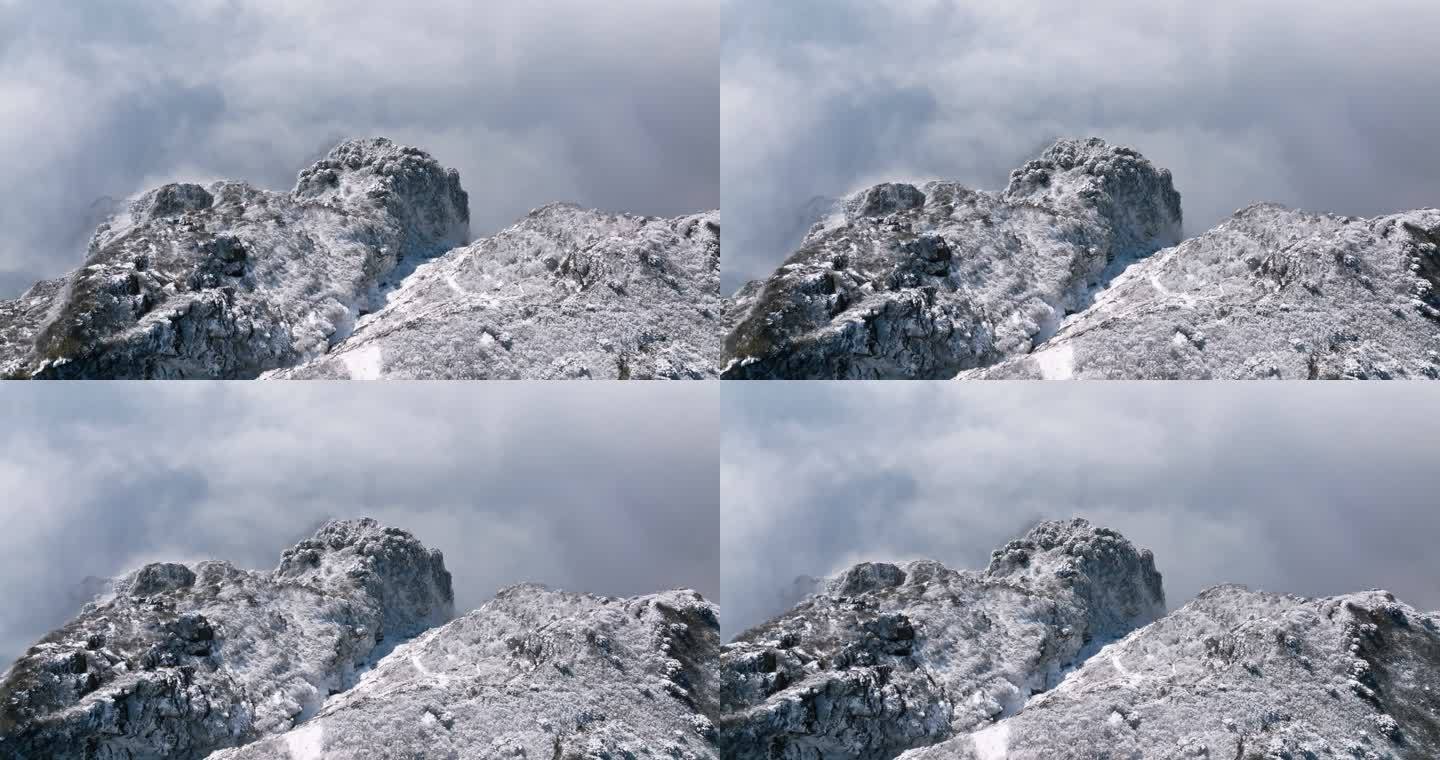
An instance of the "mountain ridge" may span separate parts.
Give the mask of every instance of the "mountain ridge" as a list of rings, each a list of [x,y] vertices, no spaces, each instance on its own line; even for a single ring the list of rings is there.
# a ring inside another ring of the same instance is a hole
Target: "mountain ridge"
[[[346,141],[300,172],[293,190],[277,193],[235,181],[165,185],[142,194],[97,228],[83,266],[59,279],[38,282],[17,299],[0,301],[0,376],[19,379],[334,377],[533,378],[572,377],[688,378],[714,376],[719,330],[719,211],[667,219],[586,211],[570,203],[540,207],[497,236],[470,240],[468,197],[457,174],[420,149],[372,137]],[[415,287],[419,269],[443,269],[442,289]],[[387,323],[388,341],[353,335],[362,323]],[[330,353],[349,354],[362,342],[364,356],[326,362]]]
[[[125,575],[72,620],[37,643],[0,676],[0,757],[5,760],[263,758],[282,760],[373,757],[377,745],[398,756],[469,757],[484,754],[567,758],[617,756],[663,747],[671,758],[714,759],[714,721],[718,719],[713,663],[718,645],[718,610],[695,591],[677,590],[627,598],[559,591],[537,584],[509,585],[475,610],[455,616],[450,576],[440,555],[406,532],[366,519],[327,522],[311,537],[286,550],[272,572],[241,570],[226,562],[152,563]]]
[[[850,194],[814,225],[797,250],[767,279],[746,283],[726,300],[727,334],[722,356],[724,379],[1251,378],[1438,378],[1440,366],[1440,209],[1423,209],[1367,219],[1292,211],[1269,203],[1253,204],[1206,233],[1182,239],[1180,201],[1168,170],[1157,168],[1133,149],[1094,139],[1062,139],[1013,172],[1004,191],[977,191],[952,182],[885,183]]]
[[[1440,632],[1440,614],[1419,612],[1380,590],[1315,599],[1217,585],[1169,613],[1152,557],[1117,533],[1080,520],[1041,522],[1024,536],[995,550],[985,571],[955,571],[933,560],[855,565],[819,582],[815,593],[770,621],[745,631],[721,648],[722,740],[726,757],[847,760],[1038,760],[1042,758],[1428,758],[1440,745]]]

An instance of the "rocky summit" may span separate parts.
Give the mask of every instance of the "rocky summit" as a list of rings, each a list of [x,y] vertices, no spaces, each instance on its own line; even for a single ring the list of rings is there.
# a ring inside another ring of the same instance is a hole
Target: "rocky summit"
[[[148,565],[113,583],[113,590],[29,650],[0,680],[0,760],[198,760],[362,758],[539,758],[568,760],[633,757],[715,760],[719,707],[715,666],[719,644],[718,610],[693,591],[671,591],[629,599],[560,592],[533,585],[512,586],[470,613],[455,618],[450,576],[441,556],[404,531],[364,520],[332,522],[285,553],[274,572],[247,572],[223,562]]]
[[[996,551],[984,572],[951,570],[933,561],[860,564],[822,583],[818,591],[786,613],[721,647],[721,739],[725,757],[740,760],[1010,760],[1350,758],[1407,760],[1440,757],[1440,613],[1422,614],[1381,590],[1316,600],[1220,585],[1168,614],[1152,556],[1112,531],[1078,520],[1043,523]]]
[[[270,192],[239,182],[164,185],[124,205],[97,229],[82,267],[62,278],[38,283],[16,300],[0,301],[0,376],[12,378],[222,378],[287,377],[366,378],[682,378],[713,377],[720,336],[719,212],[669,219],[606,214],[564,205],[544,207],[493,238],[470,242],[468,199],[458,176],[421,150],[379,138],[347,141],[303,172],[290,192]]]
[[[1132,150],[1093,139],[1060,141],[1012,173],[1007,188],[996,194],[945,182],[876,185],[839,202],[812,227],[797,251],[768,279],[746,284],[727,303],[722,376],[728,379],[1151,378],[1440,378],[1440,210],[1421,210],[1368,219],[1292,211],[1268,203],[1249,207],[1209,232],[1181,242],[1181,204],[1170,175]]]

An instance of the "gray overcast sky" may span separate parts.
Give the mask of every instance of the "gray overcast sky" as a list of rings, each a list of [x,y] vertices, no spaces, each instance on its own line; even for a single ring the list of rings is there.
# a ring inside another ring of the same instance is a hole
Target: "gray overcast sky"
[[[983,569],[992,550],[1041,519],[1084,516],[1154,551],[1172,608],[1213,584],[1234,582],[1268,590],[1322,596],[1381,587],[1420,609],[1440,609],[1440,510],[1435,509],[1440,480],[1433,420],[1440,415],[1440,395],[1419,385],[1270,385],[1213,383],[991,384],[961,387],[950,383],[775,383],[726,385],[721,412],[725,425],[721,450],[722,624],[727,637],[776,613],[782,589],[798,575],[829,575],[858,561],[933,558],[955,568]]]
[[[458,170],[471,197],[473,233],[495,232],[540,204],[564,200],[609,210],[671,215],[719,207],[718,96],[719,0],[547,0],[519,3],[477,3],[472,0],[245,0],[134,0],[62,2],[0,0],[0,172],[9,187],[0,211],[0,297],[14,297],[34,280],[77,268],[96,221],[90,207],[101,196],[123,197],[174,180],[245,179],[272,189],[290,189],[298,172],[343,138],[382,135],[424,148]]]
[[[458,610],[472,609],[501,586],[532,580],[572,590],[627,596],[678,587],[695,588],[714,600],[718,593],[718,386],[713,384],[569,385],[562,394],[543,384],[121,384],[0,386],[0,635],[0,671],[27,646],[74,612],[82,578],[119,575],[148,561],[228,559],[243,567],[272,569],[283,550],[330,518],[369,516],[412,532],[428,545],[442,550],[455,581]]]
[[[993,191],[1003,187],[1009,171],[1060,136],[1098,136],[1131,145],[1175,174],[1190,234],[1201,233],[1237,209],[1259,200],[1356,215],[1440,205],[1440,154],[1433,145],[1440,128],[1440,99],[1433,97],[1440,64],[1440,4],[1429,0],[1375,0],[1363,3],[1293,0],[1157,3],[1146,0],[1099,0],[1073,4],[936,0],[878,3],[861,0],[724,0],[721,62],[722,192],[727,215],[723,289],[771,273],[805,231],[801,207],[814,196],[838,196],[886,179],[952,179]]]

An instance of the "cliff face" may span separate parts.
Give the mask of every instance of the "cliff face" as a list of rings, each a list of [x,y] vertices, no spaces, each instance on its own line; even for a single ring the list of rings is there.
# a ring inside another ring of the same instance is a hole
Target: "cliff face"
[[[1440,754],[1440,615],[1419,613],[1381,590],[1316,600],[1216,586],[1168,615],[1152,557],[1117,534],[1081,521],[1042,524],[994,553],[986,572],[950,570],[934,562],[858,565],[825,582],[818,592],[786,613],[721,648],[722,741],[726,758],[962,760],[1136,758],[1430,758]]]
[[[811,230],[799,250],[769,279],[744,286],[728,302],[724,378],[784,378],[1363,378],[1440,377],[1440,211],[1429,209],[1366,219],[1292,211],[1268,203],[1249,207],[1209,232],[1180,243],[1180,202],[1167,170],[1157,169],[1133,151],[1094,140],[1062,140],[1015,172],[1003,193],[978,192],[950,183],[879,185],[847,198]]]
[[[361,670],[386,649],[453,616],[451,582],[442,557],[402,531],[362,520],[328,523],[315,536],[286,552],[277,570],[265,573],[242,570],[224,562],[149,565],[117,581],[112,596],[89,605],[77,618],[39,642],[8,670],[0,687],[0,758],[200,758],[217,748],[244,743],[287,728],[315,713],[327,697],[352,686]]]
[[[470,242],[468,200],[457,175],[420,150],[381,138],[346,142],[300,174],[293,191],[278,194],[237,182],[165,185],[134,200],[97,229],[83,267],[62,278],[38,283],[17,300],[0,301],[0,377],[20,378],[253,378],[258,376],[306,378],[714,378],[721,329],[718,211],[668,220],[588,211],[564,204],[547,205],[496,236]]]

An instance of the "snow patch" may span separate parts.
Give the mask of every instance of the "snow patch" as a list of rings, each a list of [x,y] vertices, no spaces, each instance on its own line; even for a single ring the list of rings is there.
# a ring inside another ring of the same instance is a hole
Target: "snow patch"
[[[323,760],[324,754],[324,734],[323,725],[318,722],[311,722],[302,725],[285,734],[284,739],[291,760]]]
[[[975,752],[978,760],[1005,760],[1008,756],[1008,750],[1010,726],[1003,722],[972,734]]]
[[[378,343],[367,343],[358,348],[342,353],[340,357],[351,379],[369,380],[380,379],[382,371],[382,349]]]
[[[1032,354],[1044,380],[1063,380],[1072,379],[1074,375],[1074,349],[1072,345],[1062,344],[1051,348],[1042,350]]]

